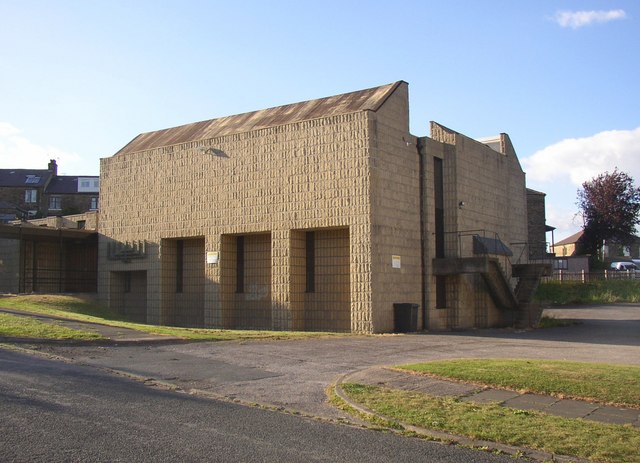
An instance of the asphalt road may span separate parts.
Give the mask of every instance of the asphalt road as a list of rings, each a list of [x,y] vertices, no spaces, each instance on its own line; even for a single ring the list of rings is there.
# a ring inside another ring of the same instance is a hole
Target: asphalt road
[[[556,318],[580,318],[579,325],[522,332],[494,329],[448,333],[437,333],[410,335],[359,336],[323,338],[288,341],[216,342],[166,345],[78,346],[47,344],[38,346],[41,350],[68,358],[80,363],[102,367],[171,383],[187,391],[198,390],[234,399],[271,405],[316,416],[336,419],[347,416],[327,403],[325,389],[342,375],[370,367],[453,358],[533,358],[586,361],[640,365],[640,305],[624,305],[555,309],[551,312]]]
[[[96,368],[46,359],[0,348],[0,460],[4,462],[101,462],[177,462],[253,461],[260,462],[378,462],[401,461],[455,462],[513,462],[512,458],[385,433],[224,402],[149,387],[139,382],[102,372]]]

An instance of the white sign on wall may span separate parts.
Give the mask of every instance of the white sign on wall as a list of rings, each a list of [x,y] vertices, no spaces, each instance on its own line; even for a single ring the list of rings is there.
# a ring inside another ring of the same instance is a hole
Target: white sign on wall
[[[392,268],[401,268],[401,256],[397,255],[392,255]]]
[[[206,263],[209,264],[218,264],[219,260],[219,253],[217,252],[207,252],[206,255]]]

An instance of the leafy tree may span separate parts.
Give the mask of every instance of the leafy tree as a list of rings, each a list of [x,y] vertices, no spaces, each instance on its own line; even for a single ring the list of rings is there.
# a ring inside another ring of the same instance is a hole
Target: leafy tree
[[[595,177],[591,180],[583,183],[582,190],[578,190],[578,205],[582,212],[584,223],[582,242],[583,251],[594,256],[598,256],[604,240],[612,240],[621,245],[630,245],[635,233],[635,228],[640,222],[640,188],[636,188],[632,177],[616,168],[612,173],[606,172]]]

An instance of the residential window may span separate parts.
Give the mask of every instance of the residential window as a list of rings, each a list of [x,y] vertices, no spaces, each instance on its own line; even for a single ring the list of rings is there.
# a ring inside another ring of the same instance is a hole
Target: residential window
[[[90,206],[90,210],[97,210],[98,208],[98,197],[92,197],[91,199]]]
[[[84,180],[82,181],[81,182],[81,187],[84,188],[89,188],[91,185],[89,180]]]
[[[27,175],[25,181],[26,184],[36,184],[40,182],[41,177],[34,175]]]
[[[52,210],[61,210],[61,197],[57,196],[51,196],[49,202],[49,209]]]
[[[315,292],[315,233],[312,231],[306,233],[306,292],[311,293]]]
[[[553,264],[555,270],[568,270],[568,259],[557,259],[553,261],[554,266]]]
[[[37,190],[33,189],[30,189],[25,191],[25,203],[37,203]]]

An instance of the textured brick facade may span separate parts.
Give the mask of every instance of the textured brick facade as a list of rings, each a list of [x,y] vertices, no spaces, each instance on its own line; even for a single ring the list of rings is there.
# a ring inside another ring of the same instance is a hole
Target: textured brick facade
[[[512,263],[527,263],[528,236],[525,176],[509,138],[506,134],[501,134],[495,143],[490,144],[477,141],[432,122],[431,127],[431,139],[421,139],[426,168],[432,168],[431,158],[441,158],[443,167],[444,213],[444,255],[439,257],[474,257],[473,238],[477,236],[500,241],[511,249],[513,256],[501,258],[501,265],[509,278]],[[478,328],[503,325],[505,321],[505,313],[497,308],[479,274],[464,274],[447,276],[442,289],[446,304],[439,308],[436,299],[437,288],[436,277],[430,274],[430,265],[425,265],[427,286],[428,328],[435,329]],[[433,170],[425,172],[427,197],[424,202],[426,232],[425,237],[427,241],[435,232],[435,216],[433,212]],[[426,242],[427,256],[436,257],[435,243]],[[497,145],[501,151],[493,149]]]
[[[544,259],[547,255],[547,246],[546,235],[547,229],[545,221],[546,216],[545,205],[545,194],[531,189],[527,189],[527,205],[529,253],[530,259]]]
[[[436,308],[436,277],[432,276],[430,261],[435,256],[434,157],[444,161],[444,223],[448,256],[459,252],[457,231],[482,228],[498,234],[505,242],[526,241],[527,228],[524,176],[507,136],[503,136],[504,154],[433,123],[432,138],[418,139],[409,133],[408,85],[400,83],[348,95],[328,111],[331,98],[141,135],[115,155],[101,160],[100,195],[99,295],[106,304],[134,317],[152,323],[231,328],[388,332],[394,330],[393,303],[413,303],[421,306],[418,325],[438,329],[499,323],[499,315],[477,283],[463,276],[447,279],[448,307]],[[247,124],[260,118],[275,121],[271,125]]]

